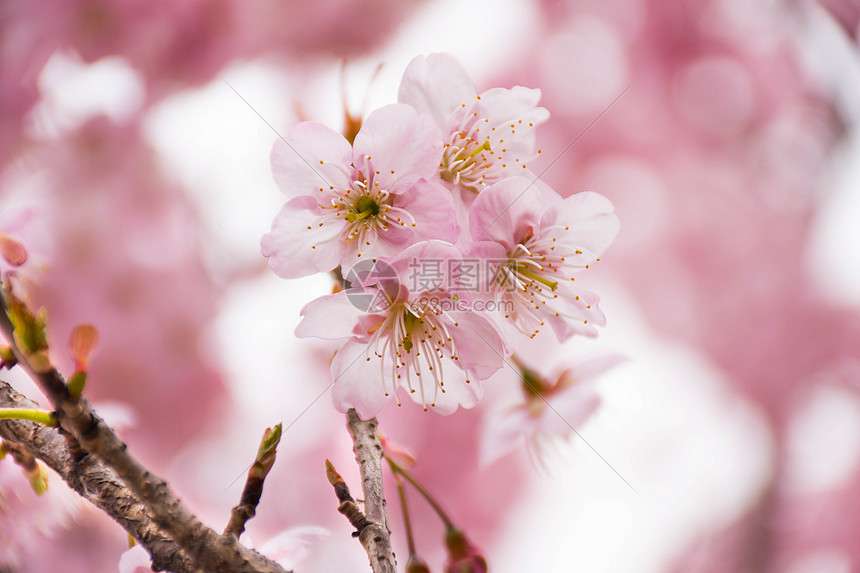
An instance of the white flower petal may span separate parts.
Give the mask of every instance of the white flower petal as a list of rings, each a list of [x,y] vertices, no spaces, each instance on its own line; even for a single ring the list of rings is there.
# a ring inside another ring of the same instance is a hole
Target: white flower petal
[[[452,116],[465,105],[470,108],[476,101],[477,91],[465,67],[452,55],[444,53],[435,53],[425,56],[419,56],[413,59],[406,69],[398,91],[398,102],[413,106],[419,112],[429,114],[444,132],[451,128]]]

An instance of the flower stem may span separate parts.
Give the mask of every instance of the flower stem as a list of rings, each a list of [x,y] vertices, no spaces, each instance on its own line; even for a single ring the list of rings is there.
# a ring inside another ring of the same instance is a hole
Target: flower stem
[[[401,504],[405,527],[408,551],[410,556],[415,554],[415,548],[411,521],[409,513],[405,489],[402,480],[395,471],[396,483]]]
[[[441,507],[427,490],[422,486],[404,469],[387,457],[386,458],[393,472],[400,475],[410,483],[425,499],[439,516],[447,528],[454,527],[453,523]]]
[[[44,425],[53,427],[57,425],[57,421],[52,412],[46,410],[13,408],[0,408],[0,419],[13,419],[33,421]]]

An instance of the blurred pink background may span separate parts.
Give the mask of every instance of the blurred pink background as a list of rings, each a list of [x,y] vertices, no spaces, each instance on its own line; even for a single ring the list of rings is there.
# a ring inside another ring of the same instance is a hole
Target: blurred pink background
[[[597,340],[576,340],[552,352],[556,364],[612,353],[629,357],[595,383],[602,405],[568,440],[554,441],[536,464],[523,449],[485,466],[480,463],[481,435],[493,409],[519,390],[510,369],[486,383],[486,399],[475,409],[443,418],[407,404],[380,414],[381,431],[417,456],[416,473],[487,556],[492,571],[851,573],[860,571],[860,159],[857,123],[860,113],[859,4],[855,1],[638,0],[350,2],[342,0],[47,1],[6,0],[0,8],[0,231],[24,243],[31,257],[20,273],[34,302],[48,308],[54,358],[65,371],[72,367],[65,343],[73,326],[90,321],[101,333],[86,392],[143,461],[170,481],[195,512],[217,530],[225,525],[264,428],[283,421],[285,433],[256,518],[247,529],[258,546],[284,529],[320,524],[332,535],[312,545],[296,571],[368,571],[366,559],[324,478],[323,459],[330,458],[355,492],[360,488],[348,434],[327,393],[330,347],[292,337],[301,306],[332,288],[326,275],[285,282],[267,271],[258,243],[281,204],[267,161],[276,133],[305,118],[343,127],[342,89],[355,114],[393,101],[402,71],[415,54],[450,51],[468,67],[479,89],[520,85],[541,89],[551,119],[537,131],[542,161],[529,166],[564,195],[590,189],[612,198],[623,226],[617,242],[583,278],[600,293],[608,324]],[[0,571],[114,571],[127,543],[126,533],[51,479],[49,492],[37,500],[9,460],[0,461]],[[419,552],[441,571],[442,526],[426,505],[410,491]],[[407,552],[394,488],[388,491],[393,537],[402,567]],[[19,373],[1,376],[35,399],[39,394]]]

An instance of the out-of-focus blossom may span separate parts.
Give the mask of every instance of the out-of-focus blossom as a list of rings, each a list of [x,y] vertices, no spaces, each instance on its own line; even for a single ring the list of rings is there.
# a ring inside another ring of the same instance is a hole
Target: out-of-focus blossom
[[[772,475],[759,487],[763,492],[734,522],[702,535],[703,542],[680,561],[676,571],[789,571],[796,563],[784,558],[787,549],[797,544],[794,532],[808,525],[821,533],[814,549],[841,548],[840,534],[857,529],[847,521],[839,534],[822,525],[820,514],[785,511],[794,504],[784,485],[786,429],[820,376],[856,360],[855,309],[835,308],[812,280],[808,257],[811,232],[820,207],[822,174],[842,125],[828,94],[812,82],[800,63],[787,21],[798,22],[804,17],[794,2],[750,3],[727,1],[698,3],[685,0],[650,0],[639,2],[543,2],[544,36],[515,72],[517,80],[539,84],[555,121],[542,128],[544,152],[553,158],[599,115],[601,119],[544,176],[563,195],[584,187],[608,195],[626,225],[600,272],[626,286],[655,331],[691,346],[719,368],[730,388],[751,402],[767,422],[774,443]],[[829,2],[845,28],[856,30],[856,2]]]
[[[90,323],[99,331],[99,352],[88,362],[86,394],[90,400],[116,400],[132,405],[138,416],[138,425],[126,438],[139,452],[156,459],[167,459],[182,447],[225,397],[222,379],[205,363],[200,346],[203,331],[214,315],[217,289],[202,263],[194,212],[180,188],[165,179],[151,150],[141,143],[136,125],[117,126],[101,116],[86,123],[62,140],[43,144],[33,159],[42,169],[37,193],[41,203],[40,222],[53,233],[49,272],[43,273],[33,294],[35,304],[49,309],[49,337],[53,361],[64,372],[71,373],[73,365],[65,346],[71,330],[82,323]],[[182,410],[183,416],[162,416],[165,400]]]
[[[145,547],[137,544],[121,555],[118,565],[118,569],[119,573],[151,573],[151,558]]]
[[[379,437],[385,457],[393,461],[398,467],[408,470],[415,466],[417,461],[413,453],[404,447],[394,442],[389,438],[381,433],[379,433]]]
[[[600,397],[595,387],[596,382],[602,374],[625,359],[619,356],[606,356],[586,360],[564,371],[553,380],[541,376],[531,369],[522,367],[522,401],[500,408],[488,415],[481,437],[481,464],[489,464],[525,444],[532,459],[542,460],[542,444],[554,439],[568,438],[590,417],[600,404]]]
[[[316,526],[301,526],[285,530],[271,538],[257,549],[260,553],[273,560],[289,571],[309,555],[311,544],[330,536],[330,532],[324,528]],[[147,550],[141,545],[136,545],[121,555],[118,567],[120,573],[151,573],[151,558]],[[246,533],[242,538],[242,543],[247,546],[254,547],[253,540]]]
[[[128,0],[121,2],[102,0],[47,1],[38,5],[23,1],[10,0],[0,15],[10,54],[30,54],[29,63],[39,67],[55,49],[76,50],[88,63],[111,55],[124,57],[145,79],[151,99],[159,99],[172,92],[207,81],[234,58],[249,58],[265,54],[287,56],[317,54],[334,54],[345,56],[373,45],[385,36],[378,33],[381,22],[393,24],[405,16],[416,3],[386,1],[360,8],[342,0],[329,0],[309,7],[297,2],[217,0],[195,0],[179,3],[162,0]]]
[[[322,527],[316,526],[300,526],[285,530],[268,539],[257,551],[274,560],[287,570],[292,569],[309,555],[312,545],[330,536],[330,531]],[[246,540],[249,545],[254,546],[250,541]]]
[[[817,0],[833,17],[845,31],[848,35],[852,37],[856,40],[860,39],[860,4],[855,0]]]
[[[323,125],[311,122],[299,124],[289,131],[284,141],[276,141],[272,153],[272,170],[280,189],[290,198],[274,221],[272,232],[262,238],[262,250],[274,272],[284,278],[294,278],[331,270],[338,265],[351,266],[362,257],[390,256],[415,242],[430,238],[454,241],[459,234],[451,198],[443,187],[429,180],[435,175],[441,151],[439,133],[428,117],[419,115],[406,105],[393,104],[375,111],[367,118],[351,147],[345,138]]]
[[[527,170],[527,164],[537,155],[535,143],[535,128],[549,117],[547,110],[537,106],[541,90],[517,86],[511,89],[493,88],[479,95],[466,69],[451,55],[442,53],[416,57],[406,69],[399,89],[398,100],[433,118],[442,131],[445,147],[439,167],[440,177],[454,188],[468,191],[462,198],[468,206],[473,194],[505,178],[516,175],[532,175]]]
[[[77,493],[72,491],[54,475],[50,475],[47,489],[41,496],[35,493],[28,479],[11,458],[0,460],[0,542],[0,569],[18,570],[27,564],[28,554],[34,551],[51,552],[45,549],[46,536],[55,535],[72,523],[75,515],[83,509],[84,505]]]
[[[443,414],[450,414],[459,406],[470,408],[477,404],[482,394],[480,382],[502,367],[504,350],[501,336],[491,322],[481,314],[470,310],[464,293],[458,293],[455,280],[450,274],[449,260],[457,261],[463,256],[453,245],[439,241],[426,241],[413,246],[385,262],[397,273],[399,288],[384,311],[368,314],[354,305],[347,290],[312,301],[302,311],[303,318],[295,334],[333,340],[349,338],[332,360],[333,397],[337,410],[344,411],[354,407],[363,418],[373,417],[393,395],[399,404],[398,387],[404,388],[415,402]],[[437,261],[441,275],[428,278],[414,274],[421,261]],[[366,284],[367,288],[380,290],[378,285]]]
[[[573,286],[574,273],[589,267],[613,241],[618,231],[619,223],[611,203],[604,196],[588,192],[575,194],[563,200],[550,190],[542,192],[527,179],[516,177],[495,184],[477,197],[470,210],[470,228],[476,240],[469,254],[489,261],[492,269],[486,287],[500,302],[505,318],[510,320],[526,335],[534,337],[547,322],[562,341],[575,334],[597,336],[595,326],[605,325],[605,317],[598,307],[599,297]]]

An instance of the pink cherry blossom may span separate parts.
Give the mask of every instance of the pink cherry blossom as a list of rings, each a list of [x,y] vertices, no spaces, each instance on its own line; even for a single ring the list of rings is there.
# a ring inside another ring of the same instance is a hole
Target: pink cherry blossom
[[[0,570],[24,570],[24,566],[28,564],[28,555],[36,551],[44,551],[49,537],[53,537],[75,520],[85,508],[84,503],[76,493],[70,489],[53,473],[49,474],[47,491],[37,496],[22,469],[8,456],[0,462],[0,545]]]
[[[535,127],[549,118],[548,110],[537,106],[541,94],[540,90],[516,86],[511,89],[493,88],[479,95],[465,68],[450,54],[438,53],[414,58],[405,71],[399,90],[398,100],[432,116],[443,133],[445,147],[439,169],[441,178],[451,184],[472,193],[477,193],[488,186],[509,176],[526,173],[528,162],[536,156],[535,143]]]
[[[459,405],[469,409],[477,404],[483,394],[479,383],[502,367],[505,351],[503,341],[495,327],[486,317],[469,309],[468,293],[457,293],[453,275],[446,273],[450,260],[459,260],[462,254],[453,245],[439,241],[427,241],[412,246],[386,262],[396,271],[400,284],[388,307],[381,312],[368,315],[353,307],[350,311],[349,290],[316,299],[302,309],[303,320],[296,329],[296,335],[333,339],[350,338],[337,352],[330,366],[334,382],[333,396],[336,408],[342,412],[354,407],[363,418],[373,417],[393,395],[398,402],[398,386],[404,388],[415,402],[443,414],[451,414]],[[443,274],[430,284],[422,284],[423,279],[411,273],[421,261],[438,261]]]
[[[554,380],[542,377],[528,368],[523,368],[521,401],[504,407],[491,414],[487,419],[482,436],[481,458],[482,464],[489,464],[510,453],[524,444],[532,460],[541,461],[545,444],[556,439],[570,437],[581,424],[588,420],[600,404],[600,397],[595,388],[595,382],[602,374],[625,359],[619,355],[610,355],[583,361],[573,367],[565,369]]]
[[[70,330],[83,323],[93,324],[99,333],[99,347],[88,365],[87,395],[91,401],[117,400],[134,407],[139,424],[123,436],[137,452],[146,452],[150,459],[168,460],[200,431],[207,417],[219,408],[226,396],[224,382],[200,349],[204,331],[212,319],[219,290],[202,261],[203,254],[199,239],[199,222],[184,189],[166,179],[152,150],[141,141],[137,125],[119,126],[100,116],[63,138],[40,147],[38,157],[47,184],[39,196],[40,212],[30,223],[51,231],[48,272],[41,273],[33,297],[34,309],[44,305],[49,314],[48,334],[54,363],[64,372],[71,372],[73,365],[67,347]],[[165,400],[186,414],[163,417]],[[29,235],[25,245],[37,260],[38,250],[30,248]]]
[[[533,338],[548,321],[561,342],[575,334],[597,336],[596,326],[605,325],[605,317],[597,306],[599,299],[596,295],[573,286],[573,274],[589,267],[614,240],[620,226],[612,205],[604,196],[590,192],[578,193],[563,200],[548,189],[522,177],[515,177],[493,185],[477,197],[470,211],[470,229],[476,241],[470,253],[487,260],[492,270],[487,279],[486,290],[503,302],[504,318],[513,322],[520,331]]]
[[[440,135],[429,117],[419,115],[408,106],[393,104],[376,110],[367,119],[351,147],[345,138],[320,123],[304,122],[292,128],[284,140],[276,141],[271,156],[274,178],[281,190],[290,198],[276,218],[271,232],[262,238],[262,250],[274,272],[284,278],[294,278],[332,269],[338,265],[351,266],[362,257],[389,256],[418,241],[431,238],[452,241],[459,236],[452,199],[442,185],[429,180],[435,175],[442,147]]]

